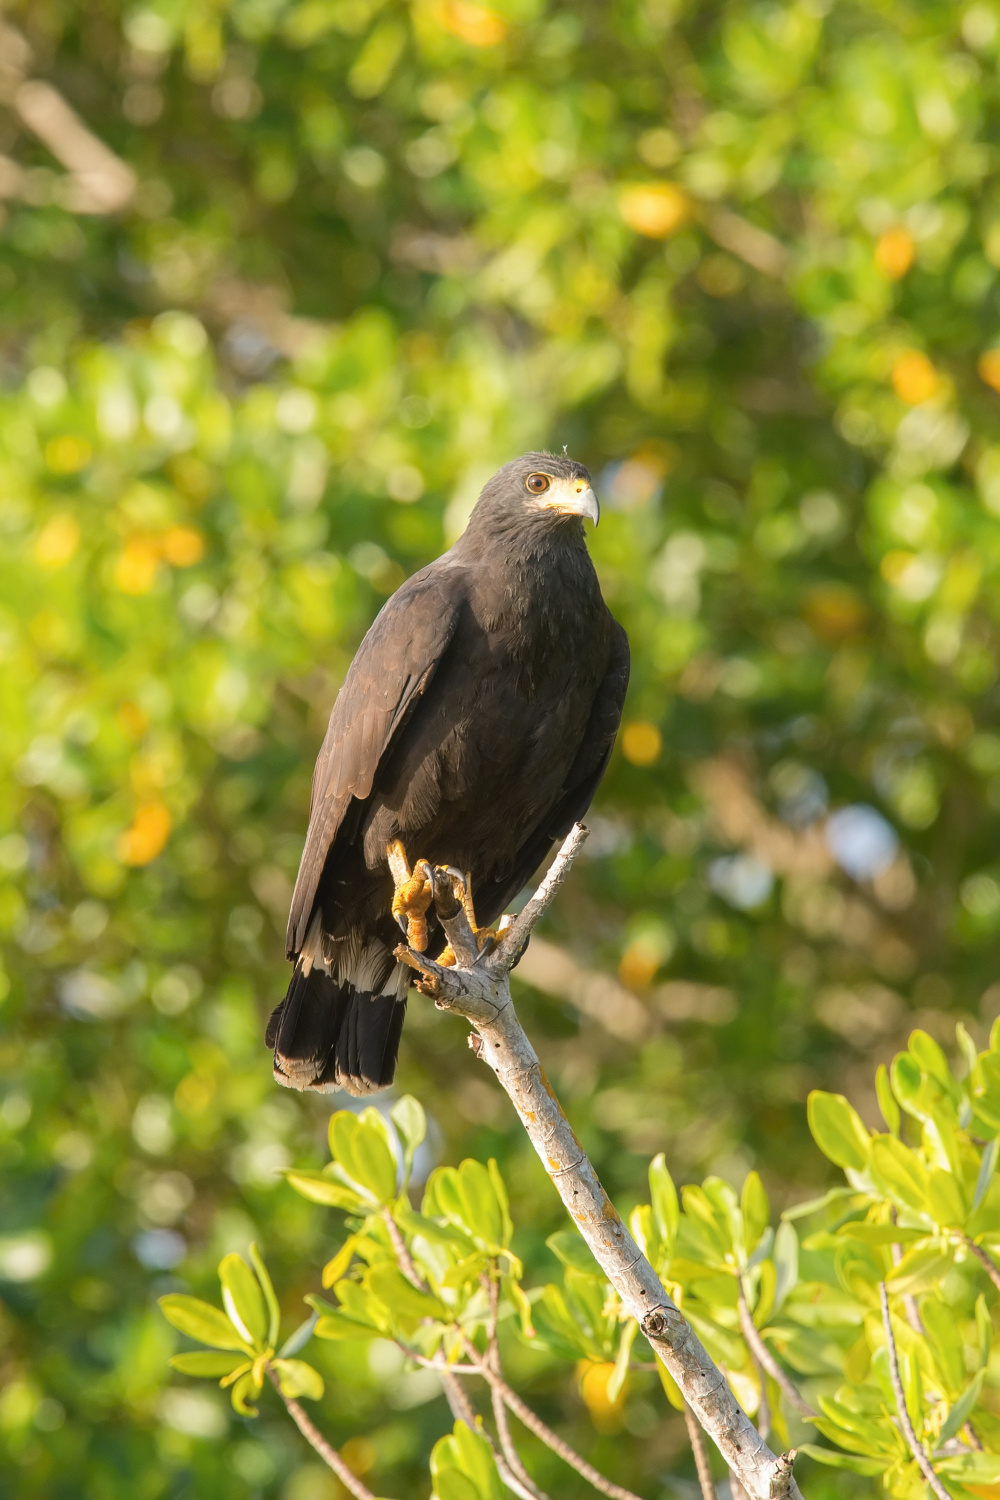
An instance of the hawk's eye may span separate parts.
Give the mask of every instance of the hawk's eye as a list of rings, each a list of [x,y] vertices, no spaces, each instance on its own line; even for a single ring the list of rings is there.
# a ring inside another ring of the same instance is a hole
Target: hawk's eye
[[[550,487],[551,481],[550,477],[541,473],[533,473],[526,478],[526,486],[531,493],[536,494],[540,494],[545,492]]]

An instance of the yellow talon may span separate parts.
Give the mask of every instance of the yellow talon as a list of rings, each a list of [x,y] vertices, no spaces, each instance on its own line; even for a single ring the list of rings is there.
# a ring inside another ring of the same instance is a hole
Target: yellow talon
[[[408,946],[416,952],[425,953],[429,939],[426,915],[433,899],[434,889],[433,873],[427,860],[419,859],[411,870],[403,843],[398,838],[387,845],[386,854],[394,885],[392,915],[401,927],[405,926]],[[460,899],[479,951],[499,941],[513,917],[502,917],[499,932],[477,926],[473,901],[471,872],[459,877],[455,871],[440,865],[436,870],[450,878]],[[457,960],[450,943],[437,960],[443,966],[453,966]]]
[[[426,914],[433,898],[433,886],[430,866],[426,860],[418,860],[411,873],[403,844],[399,839],[387,845],[387,857],[395,888],[391,914],[401,926],[405,920],[407,943],[416,952],[425,952],[428,942],[428,929]]]

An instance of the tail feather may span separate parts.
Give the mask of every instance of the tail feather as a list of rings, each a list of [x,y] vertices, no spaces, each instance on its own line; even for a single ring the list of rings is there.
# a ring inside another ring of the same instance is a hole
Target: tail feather
[[[353,1094],[364,1095],[386,1087],[392,1082],[406,1006],[405,987],[392,981],[387,992],[372,994],[370,989],[359,989],[348,979],[333,979],[322,966],[309,967],[298,961],[287,994],[271,1016],[266,1033],[266,1044],[274,1050],[274,1076],[279,1083],[301,1090],[331,1091],[340,1087]]]

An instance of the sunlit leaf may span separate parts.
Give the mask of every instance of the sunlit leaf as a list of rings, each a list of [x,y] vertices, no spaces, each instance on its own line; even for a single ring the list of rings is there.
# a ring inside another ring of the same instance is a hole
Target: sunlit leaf
[[[268,1313],[258,1280],[239,1254],[231,1253],[224,1258],[218,1267],[224,1304],[230,1319],[242,1337],[255,1346],[260,1347],[266,1339],[268,1328]]]
[[[856,1112],[843,1096],[813,1090],[808,1097],[808,1112],[809,1126],[819,1147],[829,1159],[839,1166],[863,1170],[867,1163],[870,1149],[870,1136]]]
[[[159,1305],[164,1315],[173,1326],[189,1337],[217,1349],[250,1351],[251,1345],[222,1311],[196,1298],[180,1293],[172,1293],[159,1298]]]

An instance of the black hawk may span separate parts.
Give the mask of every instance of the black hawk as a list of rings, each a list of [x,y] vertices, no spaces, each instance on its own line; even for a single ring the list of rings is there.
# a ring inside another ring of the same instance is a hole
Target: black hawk
[[[392,1083],[412,970],[395,960],[399,921],[407,929],[405,852],[468,872],[478,918],[485,926],[495,921],[559,840],[586,811],[609,761],[630,673],[627,636],[606,607],[584,539],[583,517],[597,522],[600,513],[587,468],[569,458],[536,451],[507,464],[485,485],[462,536],[448,552],[407,580],[384,605],[354,658],[334,706],[314,773],[309,824],[288,922],[287,953],[295,968],[287,994],[266,1029],[277,1081],[293,1088],[368,1094]],[[446,946],[426,892],[409,935],[434,957]],[[426,932],[420,933],[419,910],[426,910]]]

